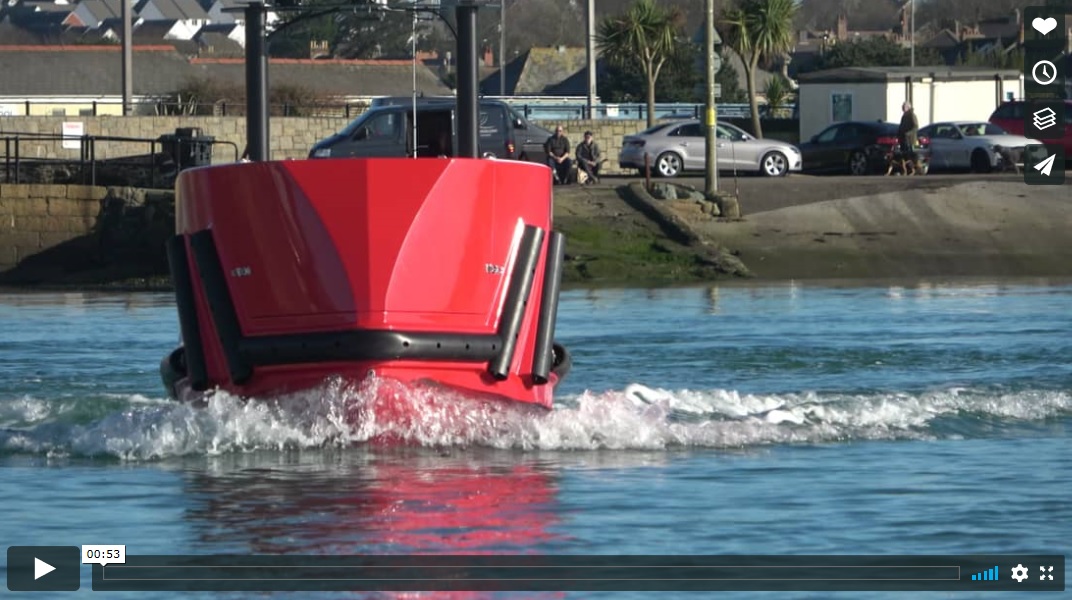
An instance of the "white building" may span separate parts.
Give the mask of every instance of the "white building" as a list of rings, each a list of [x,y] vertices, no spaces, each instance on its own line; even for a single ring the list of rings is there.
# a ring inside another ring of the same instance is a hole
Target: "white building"
[[[851,120],[899,122],[902,113],[901,106],[906,100],[912,103],[921,127],[933,122],[948,120],[987,120],[995,108],[1006,100],[1024,98],[1023,74],[1019,71],[971,67],[932,66],[928,67],[862,67],[840,68],[799,75],[798,103],[800,140],[805,141],[832,123]]]

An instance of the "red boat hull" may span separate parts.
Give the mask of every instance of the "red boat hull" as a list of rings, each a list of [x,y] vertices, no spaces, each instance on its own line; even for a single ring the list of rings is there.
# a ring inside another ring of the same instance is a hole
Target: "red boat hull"
[[[456,389],[550,408],[553,388],[568,367],[566,351],[552,342],[565,240],[551,229],[551,177],[546,166],[509,161],[466,159],[341,159],[245,163],[184,170],[176,185],[176,234],[168,247],[184,345],[163,361],[165,384],[181,400],[218,388],[246,397],[272,396],[314,387],[333,375],[358,380],[371,375],[408,382],[430,381]]]

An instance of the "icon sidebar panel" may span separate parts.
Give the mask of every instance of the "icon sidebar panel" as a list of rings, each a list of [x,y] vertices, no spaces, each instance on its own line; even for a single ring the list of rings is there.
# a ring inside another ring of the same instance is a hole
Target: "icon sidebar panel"
[[[1023,157],[1024,166],[1023,171],[1025,183],[1036,185],[1059,185],[1065,182],[1065,156],[1062,140],[1064,133],[1067,108],[1064,99],[1066,95],[1066,59],[1064,52],[1067,42],[1067,28],[1064,11],[1046,7],[1026,7],[1024,13],[1024,43],[1025,47],[1024,78],[1025,105],[1024,118],[1024,136],[1045,142],[1025,147]]]

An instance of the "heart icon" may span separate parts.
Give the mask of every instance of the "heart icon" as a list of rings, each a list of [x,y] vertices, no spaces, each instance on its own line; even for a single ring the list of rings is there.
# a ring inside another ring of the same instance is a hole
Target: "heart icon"
[[[1057,22],[1055,18],[1051,17],[1044,19],[1040,17],[1035,17],[1032,22],[1032,27],[1043,35],[1047,34],[1054,30],[1057,26]]]

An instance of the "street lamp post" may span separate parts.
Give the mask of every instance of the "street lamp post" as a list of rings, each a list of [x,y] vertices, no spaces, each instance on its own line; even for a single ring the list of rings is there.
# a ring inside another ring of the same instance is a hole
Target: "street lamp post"
[[[915,66],[915,0],[909,0],[911,4],[910,29],[910,66],[914,68]]]
[[[132,114],[132,37],[131,8],[129,0],[121,0],[122,38],[122,115],[126,116]]]
[[[586,27],[586,60],[587,90],[587,118],[594,119],[596,90],[596,54],[594,46],[595,44],[595,11],[594,0],[587,0],[585,23]]]
[[[505,66],[505,0],[500,0],[500,20],[499,31],[500,35],[499,50],[499,62],[500,96],[505,96],[506,92],[505,75],[506,77]]]
[[[706,0],[705,9],[705,28],[704,33],[705,55],[705,118],[704,122],[706,147],[705,154],[705,196],[711,200],[718,192],[717,143],[716,123],[717,119],[716,96],[715,92],[717,67],[715,56],[716,34],[714,26],[714,0]]]

